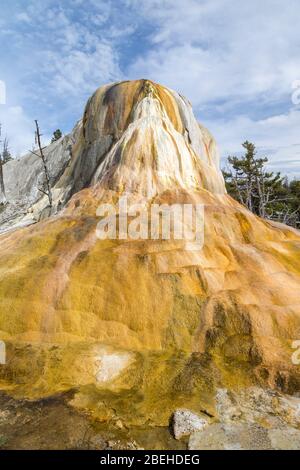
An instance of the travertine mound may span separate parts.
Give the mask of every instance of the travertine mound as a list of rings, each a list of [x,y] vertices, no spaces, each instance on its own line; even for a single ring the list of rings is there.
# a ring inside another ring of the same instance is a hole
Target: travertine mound
[[[292,363],[293,341],[300,339],[300,233],[288,227],[259,219],[226,195],[215,142],[207,130],[197,123],[189,103],[175,92],[146,80],[102,86],[89,100],[82,120],[65,143],[58,143],[66,154],[65,159],[55,149],[56,159],[62,159],[61,171],[53,179],[54,207],[50,219],[42,218],[48,201],[38,195],[33,196],[28,215],[18,217],[18,223],[32,223],[42,217],[40,222],[25,228],[11,231],[0,236],[0,335],[7,345],[7,365],[1,368],[2,388],[17,396],[38,397],[73,388],[78,390],[72,404],[90,410],[103,419],[120,417],[128,422],[166,424],[173,410],[181,407],[199,411],[204,409],[214,416],[216,390],[221,387],[233,389],[257,385],[294,393],[300,389],[300,367]],[[182,203],[203,204],[205,208],[204,248],[191,249],[186,240],[99,240],[96,235],[97,209],[101,202],[115,202],[124,194],[149,206],[152,202],[169,204]]]

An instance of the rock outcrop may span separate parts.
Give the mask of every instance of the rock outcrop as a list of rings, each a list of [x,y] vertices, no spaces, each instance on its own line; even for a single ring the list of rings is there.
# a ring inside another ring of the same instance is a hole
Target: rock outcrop
[[[194,413],[189,410],[184,409],[176,410],[172,417],[172,425],[174,437],[179,440],[196,432],[201,431],[208,425],[209,421],[205,418]]]
[[[4,166],[8,203],[4,211],[11,211],[9,222],[1,213],[0,226],[7,232],[0,236],[0,338],[7,343],[7,366],[0,368],[1,388],[16,396],[35,398],[75,388],[74,407],[93,410],[94,415],[105,420],[115,419],[116,415],[129,424],[147,423],[166,424],[174,409],[187,407],[196,412],[205,409],[212,415],[216,414],[216,392],[221,387],[233,390],[257,385],[293,394],[300,389],[300,367],[292,362],[293,342],[300,339],[300,233],[292,228],[260,219],[249,212],[226,194],[215,141],[207,130],[196,122],[190,103],[175,92],[146,80],[113,84],[100,88],[88,101],[83,118],[71,135],[49,147],[47,156],[51,169],[54,203],[51,218],[44,217],[48,201],[37,190],[42,171],[32,155]],[[200,204],[204,206],[205,226],[203,248],[190,249],[186,239],[178,240],[98,240],[96,232],[99,204],[116,202],[125,193],[134,202],[169,204]]]
[[[192,435],[189,442],[189,449],[192,450],[300,450],[300,431],[296,429],[288,427],[279,429],[271,429],[258,425],[242,423],[230,424],[223,424],[217,423],[205,429],[203,432],[198,432]]]
[[[45,177],[42,160],[38,155],[37,149],[17,160],[12,160],[6,163],[3,168],[6,198],[7,203],[0,212],[0,233],[6,232],[12,230],[38,222],[41,218],[44,209],[47,207],[48,201],[40,190],[43,186]],[[69,166],[72,156],[72,147],[75,143],[81,126],[81,121],[79,121],[70,135],[64,137],[45,148],[44,152],[50,177],[51,185],[56,197],[55,201],[54,214],[63,206],[63,202],[56,196],[56,186],[59,180]]]
[[[300,397],[286,397],[276,391],[266,390],[255,387],[251,387],[238,392],[234,392],[223,389],[218,390],[216,398],[217,406],[216,422],[200,430],[196,430],[191,434],[188,446],[190,450],[205,450],[209,449],[222,450],[300,450]]]

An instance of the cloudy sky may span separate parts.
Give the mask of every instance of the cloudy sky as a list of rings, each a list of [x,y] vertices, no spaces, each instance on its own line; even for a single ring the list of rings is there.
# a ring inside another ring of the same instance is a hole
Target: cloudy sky
[[[6,83],[6,104],[0,104],[0,121],[14,152],[20,154],[33,145],[33,120],[38,118],[46,141],[56,127],[67,133],[81,116],[86,99],[99,86],[105,83],[125,79],[148,78],[175,89],[189,98],[199,120],[211,130],[217,139],[223,157],[240,152],[242,142],[247,139],[256,143],[260,154],[268,156],[272,168],[293,176],[300,175],[300,40],[299,28],[300,0],[69,0],[59,1],[51,0],[0,0],[0,79]]]

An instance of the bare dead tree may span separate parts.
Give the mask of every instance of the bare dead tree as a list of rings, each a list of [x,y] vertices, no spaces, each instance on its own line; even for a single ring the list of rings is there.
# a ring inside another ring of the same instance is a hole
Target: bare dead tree
[[[232,179],[233,183],[239,199],[240,203],[246,206],[246,201],[243,197],[242,190],[241,192],[240,187],[238,183],[239,182],[239,178],[236,170],[235,174]]]
[[[256,180],[256,185],[258,193],[259,199],[259,213],[260,217],[265,218],[267,218],[267,208],[271,201],[270,199],[272,194],[272,189],[270,188],[266,188],[264,171],[263,173],[263,171],[257,175]]]
[[[284,206],[280,209],[282,210],[276,211],[272,210],[272,211],[269,218],[276,221],[292,226],[296,228],[299,226],[298,217],[299,209],[293,210],[286,204],[284,204]]]
[[[50,208],[52,208],[53,204],[53,200],[51,187],[49,171],[48,168],[46,158],[43,152],[44,148],[42,147],[41,140],[41,136],[39,127],[38,122],[39,121],[35,120],[36,128],[35,136],[36,144],[38,145],[39,153],[39,154],[33,151],[29,151],[33,154],[37,156],[42,159],[45,178],[45,188],[39,188],[39,191],[46,195],[48,198]]]
[[[0,153],[0,205],[2,202],[2,204],[6,202],[5,187],[4,183],[3,166],[3,156],[1,151]],[[0,123],[0,125],[0,145],[1,143],[1,139],[2,127]]]
[[[12,160],[13,159],[10,152],[9,147],[9,141],[7,137],[5,137],[3,141],[2,154],[2,159],[3,165]]]

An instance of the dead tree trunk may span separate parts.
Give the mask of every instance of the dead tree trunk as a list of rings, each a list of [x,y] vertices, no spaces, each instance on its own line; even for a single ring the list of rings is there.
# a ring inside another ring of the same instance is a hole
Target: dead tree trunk
[[[53,205],[53,200],[52,195],[51,186],[49,173],[45,156],[43,152],[43,148],[41,144],[41,136],[39,128],[38,122],[39,121],[35,120],[36,128],[36,138],[39,149],[40,155],[37,155],[42,159],[45,177],[46,189],[40,188],[38,189],[48,197],[50,209]]]
[[[4,184],[3,167],[2,161],[2,157],[0,154],[0,204],[2,204],[6,202],[5,188]]]
[[[0,204],[2,204],[6,203],[5,187],[4,182],[3,167],[3,163],[2,154],[0,151]],[[1,137],[1,123],[0,125],[0,139]],[[1,139],[0,141],[1,143]]]

